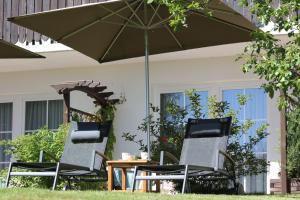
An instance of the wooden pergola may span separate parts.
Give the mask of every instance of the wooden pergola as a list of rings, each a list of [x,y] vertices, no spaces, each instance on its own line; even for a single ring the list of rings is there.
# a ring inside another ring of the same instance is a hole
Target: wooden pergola
[[[96,116],[92,114],[75,108],[71,107],[70,102],[70,93],[73,91],[79,91],[84,93],[88,96],[94,99],[93,103],[98,106],[105,106],[110,104],[114,104],[120,101],[118,100],[120,99],[112,99],[108,98],[110,97],[115,93],[111,92],[106,92],[107,86],[103,86],[99,83],[101,82],[97,82],[90,80],[85,80],[81,81],[70,81],[57,84],[53,85],[50,85],[59,93],[57,94],[63,95],[64,101],[64,122],[70,122],[71,114],[72,112],[76,112],[87,116]]]

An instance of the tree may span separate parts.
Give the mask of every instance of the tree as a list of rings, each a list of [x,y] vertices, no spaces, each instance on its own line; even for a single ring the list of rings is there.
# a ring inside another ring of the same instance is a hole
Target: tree
[[[267,0],[263,1],[259,0],[253,0],[251,6],[247,0],[241,0],[241,4],[249,7],[252,13],[256,15],[261,26],[273,25],[272,26],[271,30],[264,32],[259,30],[253,33],[253,42],[245,48],[244,54],[240,57],[246,61],[243,67],[243,71],[248,72],[250,71],[267,81],[263,86],[263,87],[272,99],[275,92],[281,92],[280,101],[280,108],[294,109],[300,105],[300,33],[299,35],[300,27],[299,21],[300,1],[298,0],[281,0],[280,6],[276,6],[272,0]],[[289,39],[286,42],[278,40],[272,32],[283,32],[287,33]]]
[[[299,18],[300,10],[300,0],[280,0],[280,6],[275,4],[279,0],[239,0],[241,6],[249,7],[250,11],[257,16],[258,21],[261,27],[273,24],[272,30],[264,32],[259,30],[253,33],[253,42],[245,48],[244,54],[239,58],[244,59],[243,71],[256,73],[261,79],[268,81],[262,86],[272,99],[276,91],[281,91],[280,104],[280,108],[287,108],[291,109],[300,105],[300,35],[298,34],[300,30]],[[206,13],[213,15],[213,10],[209,12],[208,6],[209,0],[147,0],[148,3],[158,3],[167,6],[172,17],[169,25],[176,30],[182,27],[187,27],[186,20],[189,10],[201,10]],[[278,40],[271,32],[280,32],[285,31],[290,39],[286,42]]]
[[[256,15],[261,26],[271,25],[271,30],[264,32],[259,30],[253,33],[253,42],[245,48],[244,54],[240,58],[246,59],[242,69],[245,73],[250,71],[257,75],[262,79],[267,80],[263,87],[272,99],[276,91],[280,93],[279,102],[279,109],[283,111],[282,119],[284,123],[282,123],[281,142],[281,180],[282,194],[286,193],[288,189],[287,172],[290,178],[294,176],[299,176],[298,165],[300,158],[300,144],[297,142],[300,136],[300,123],[297,122],[300,120],[299,112],[300,104],[300,27],[299,21],[300,0],[281,0],[279,5],[278,1],[266,0],[253,0],[250,5],[247,0],[240,0],[241,4],[249,7],[252,13]],[[272,32],[282,32],[286,33],[288,37],[288,41],[279,41]],[[286,164],[286,155],[288,159]],[[287,170],[285,168],[287,165]]]

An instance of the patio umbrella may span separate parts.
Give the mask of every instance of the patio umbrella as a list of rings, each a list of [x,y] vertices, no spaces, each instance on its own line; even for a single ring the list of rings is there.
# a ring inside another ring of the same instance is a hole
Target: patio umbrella
[[[145,0],[112,0],[98,3],[63,9],[10,18],[9,21],[36,31],[70,47],[100,62],[100,63],[141,56],[145,56],[146,108],[146,118],[148,118],[150,113],[149,98],[149,55],[171,52],[217,45],[250,41],[250,32],[255,29],[255,26],[238,13],[218,0],[211,0],[207,9],[213,12],[213,16],[209,16],[201,11],[191,11],[187,19],[188,28],[183,28],[179,31],[175,32],[169,27],[168,23],[173,16],[169,14],[168,8],[162,5],[147,4]],[[150,146],[150,123],[148,119],[147,128],[147,145]],[[150,148],[147,149],[150,156]]]
[[[1,39],[0,40],[0,59],[5,59],[22,58],[45,58],[45,57],[35,53],[22,48],[18,46],[12,44]]]

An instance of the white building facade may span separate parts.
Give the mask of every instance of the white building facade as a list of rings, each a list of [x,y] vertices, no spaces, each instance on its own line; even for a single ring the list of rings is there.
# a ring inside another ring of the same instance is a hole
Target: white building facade
[[[34,130],[43,124],[55,129],[62,120],[62,99],[50,85],[67,81],[90,80],[98,81],[107,86],[109,90],[114,92],[116,97],[123,95],[127,99],[124,103],[117,106],[116,118],[114,124],[117,140],[114,151],[114,159],[120,159],[122,151],[138,154],[136,146],[126,141],[121,137],[123,132],[135,131],[145,116],[145,87],[143,58],[132,59],[104,64],[99,64],[91,59],[75,51],[67,49],[56,44],[56,47],[49,51],[50,44],[28,48],[39,52],[41,48],[48,51],[40,53],[47,58],[40,60],[0,60],[0,139],[10,139]],[[252,73],[244,74],[241,69],[242,63],[234,61],[243,50],[245,44],[232,44],[174,53],[152,56],[150,60],[150,101],[157,106],[162,106],[163,98],[178,97],[182,106],[186,103],[184,99],[184,90],[193,88],[200,92],[204,98],[215,94],[219,100],[226,100],[234,105],[235,94],[250,94],[253,98],[248,106],[243,109],[241,120],[251,119],[258,123],[269,123],[268,131],[270,134],[256,151],[259,156],[263,156],[270,164],[267,174],[242,179],[246,192],[263,193],[269,193],[270,187],[270,179],[278,179],[280,155],[280,114],[277,108],[277,99],[270,99],[260,88],[262,81]],[[80,93],[75,93],[70,100],[72,106],[92,113],[95,109],[89,98]],[[8,158],[3,155],[3,149],[0,149],[0,156],[3,168]]]

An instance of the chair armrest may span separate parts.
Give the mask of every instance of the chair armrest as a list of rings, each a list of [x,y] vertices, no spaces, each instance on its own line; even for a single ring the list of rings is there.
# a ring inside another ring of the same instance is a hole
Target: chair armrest
[[[48,156],[56,162],[60,162],[59,161],[55,156],[50,153],[43,150],[41,150],[39,156],[39,162],[43,162],[44,156],[45,155],[47,155]]]
[[[177,156],[175,156],[169,152],[165,151],[161,151],[160,156],[160,165],[163,165],[164,163],[164,158],[167,157],[177,164],[179,163],[179,160],[175,157]]]
[[[92,154],[92,157],[90,165],[90,171],[93,171],[94,169],[94,167],[96,155],[100,156],[102,159],[103,160],[101,161],[105,164],[105,162],[102,161],[104,161],[106,161],[110,159],[102,153],[96,150],[94,150]]]
[[[100,152],[95,150],[95,154],[100,156],[100,158],[101,156],[103,160],[106,161],[110,160],[107,156]]]

